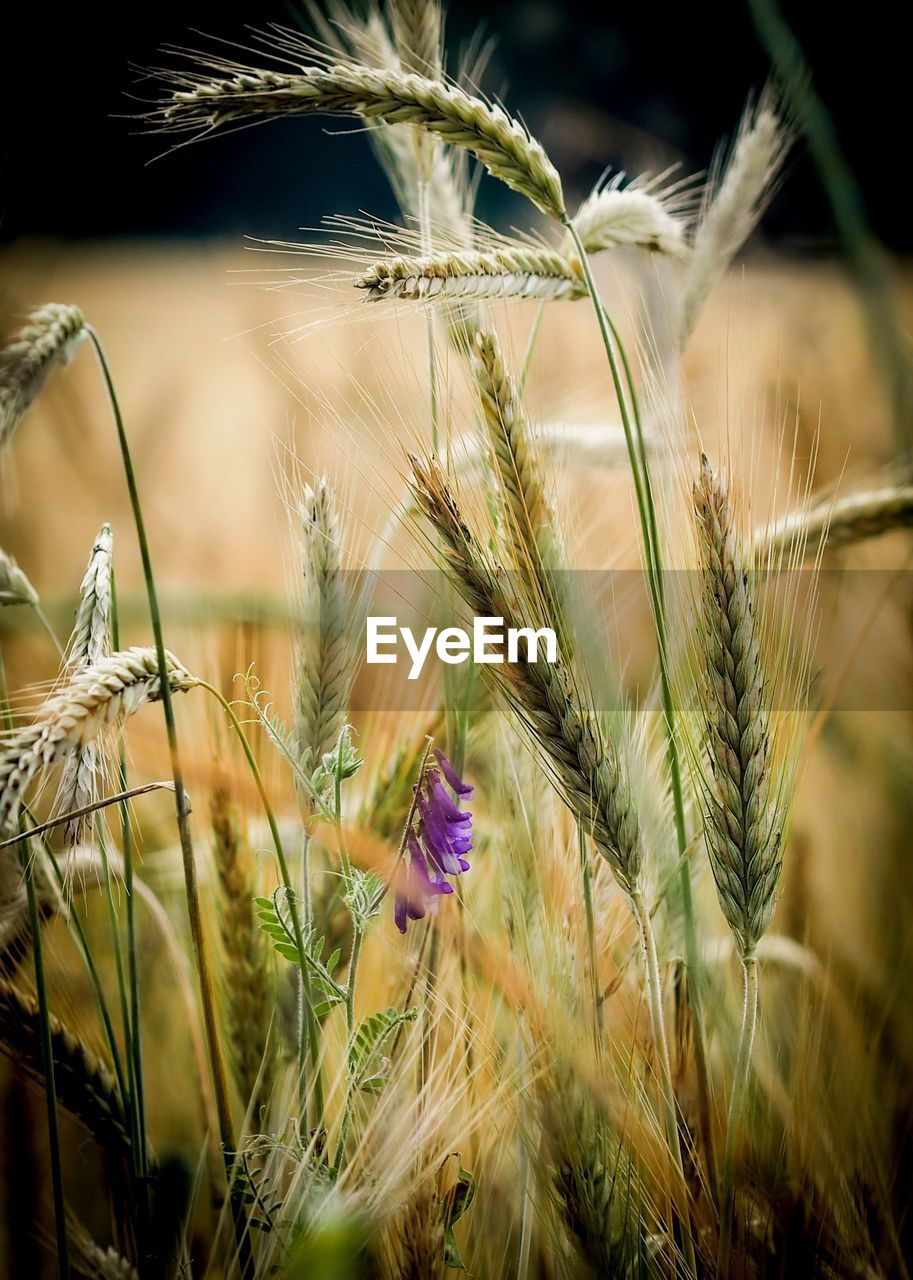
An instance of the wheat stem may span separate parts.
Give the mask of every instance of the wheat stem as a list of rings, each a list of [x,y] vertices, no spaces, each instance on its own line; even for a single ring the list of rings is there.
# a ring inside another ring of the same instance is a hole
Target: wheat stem
[[[42,1067],[44,1078],[57,1245],[58,1263],[61,1280],[69,1280],[70,1275],[64,1195],[62,1179],[61,1153],[52,1039],[40,927],[40,917],[32,867],[27,844],[22,842],[20,853],[27,893],[40,1030]]]
[[[756,956],[751,953],[742,957],[743,977],[743,1012],[736,1066],[727,1124],[727,1134],[722,1175],[720,1208],[721,1218],[721,1230],[716,1271],[717,1280],[725,1280],[729,1273],[733,1223],[733,1175],[735,1148],[748,1090],[752,1049],[757,1027],[758,1007],[758,977]]]
[[[196,866],[168,672],[166,651],[148,540],[125,427],[111,372],[99,335],[91,325],[87,327],[100,367],[116,426],[124,470],[139,546],[160,675],[161,697],[174,785],[176,817],[181,847],[186,897],[209,1054],[227,1182],[242,1270],[245,1277],[254,1275],[254,1268],[244,1209],[236,1194],[233,1172],[235,1145],[229,1098],[227,1071],[219,1040],[214,988],[203,928]]]
[[[669,678],[662,559],[644,432],[632,375],[625,351],[602,303],[586,250],[576,226],[565,220],[580,257],[582,269],[593,304],[615,387],[633,477],[648,570],[648,578],[655,621],[663,717],[680,868],[679,883],[685,943],[689,998],[693,1024],[701,1124],[711,1181],[715,1181],[715,1165],[710,1108],[710,1080],[703,1019],[701,984],[701,963],[693,901],[682,777],[677,738],[675,708]],[[615,352],[616,345],[620,353],[634,418],[629,412]]]
[[[315,1102],[319,1123],[323,1122],[324,1103],[320,1067],[316,1017],[314,1013],[307,966],[303,932],[290,869],[279,830],[278,823],[255,756],[241,724],[231,704],[214,685],[200,679],[199,686],[213,696],[222,708],[239,740],[244,755],[263,805],[271,835],[282,881],[288,893],[288,909],[296,946],[299,952],[306,996],[306,1006],[309,1011],[306,1046],[310,1051]]]

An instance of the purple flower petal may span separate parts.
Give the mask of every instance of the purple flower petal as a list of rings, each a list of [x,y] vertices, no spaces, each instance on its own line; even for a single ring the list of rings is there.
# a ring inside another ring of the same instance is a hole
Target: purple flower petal
[[[439,749],[435,749],[435,756],[448,784],[456,795],[471,795],[474,787],[462,781],[447,756]]]

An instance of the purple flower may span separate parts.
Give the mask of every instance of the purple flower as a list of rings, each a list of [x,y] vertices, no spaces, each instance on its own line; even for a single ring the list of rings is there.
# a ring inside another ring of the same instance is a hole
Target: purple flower
[[[465,855],[472,850],[472,812],[461,810],[444,786],[441,774],[457,797],[470,794],[473,788],[463,782],[443,753],[439,751],[435,753],[441,769],[427,768],[419,786],[415,809],[418,819],[417,826],[407,837],[404,865],[399,873],[395,899],[394,920],[400,932],[406,933],[408,921],[422,919],[428,909],[436,910],[438,896],[453,893],[453,887],[445,877],[458,875],[471,869]]]

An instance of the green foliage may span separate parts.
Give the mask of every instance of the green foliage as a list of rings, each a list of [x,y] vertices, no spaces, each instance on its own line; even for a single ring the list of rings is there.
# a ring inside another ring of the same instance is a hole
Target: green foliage
[[[260,927],[270,940],[276,952],[300,969],[302,966],[302,959],[291,925],[286,916],[289,901],[296,903],[297,899],[290,890],[280,886],[271,897],[256,897],[254,901]],[[303,936],[305,954],[304,959],[311,971],[311,985],[323,998],[313,1011],[319,1017],[345,1000],[346,992],[332,977],[341,955],[341,948],[337,947],[324,961],[325,935],[317,936],[316,930],[310,929]]]
[[[366,1092],[379,1093],[388,1080],[388,1065],[380,1051],[394,1031],[401,1025],[416,1020],[416,1009],[401,1010],[391,1008],[364,1018],[353,1036],[348,1055],[349,1075],[352,1087]]]

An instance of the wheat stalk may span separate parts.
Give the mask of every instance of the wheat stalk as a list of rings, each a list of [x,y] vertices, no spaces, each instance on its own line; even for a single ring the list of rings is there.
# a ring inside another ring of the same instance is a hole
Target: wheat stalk
[[[476,156],[489,172],[529,199],[546,214],[560,220],[565,216],[560,177],[541,147],[523,126],[500,108],[453,85],[412,74],[351,63],[337,63],[326,67],[308,66],[299,74],[281,73],[228,64],[220,67],[227,74],[211,80],[197,76],[175,77],[188,87],[179,90],[150,118],[169,130],[205,130],[262,116],[315,112],[352,114],[390,124],[410,124]]]
[[[766,92],[755,106],[749,106],[744,115],[728,161],[718,181],[709,185],[703,212],[696,229],[682,285],[680,344],[684,346],[708,297],[757,224],[772,194],[775,182],[791,143],[791,134],[778,112],[772,94]]]
[[[85,335],[85,322],[80,310],[74,306],[52,303],[37,309],[29,317],[26,323],[0,350],[0,447],[9,442],[20,421],[37,397],[53,369],[68,362]]]
[[[0,549],[0,606],[24,604],[34,607],[38,605],[39,597],[37,592],[12,556]]]
[[[39,772],[66,758],[70,753],[86,746],[105,728],[123,716],[129,716],[145,703],[157,700],[162,694],[156,650],[133,648],[110,656],[73,674],[68,683],[42,706],[33,724],[17,731],[7,741],[0,762],[0,833],[10,834],[16,822],[24,791]],[[173,655],[167,654],[169,686],[172,692],[187,691],[196,681]]]
[[[676,257],[682,257],[687,251],[684,222],[670,211],[666,200],[643,185],[620,186],[621,177],[617,177],[609,183],[598,185],[582,204],[572,221],[587,252],[594,253],[626,246]]]
[[[213,790],[210,802],[214,858],[218,881],[224,982],[232,1062],[239,1094],[247,1107],[257,1097],[259,1079],[268,1089],[271,1076],[269,1060],[271,1012],[274,1006],[274,996],[265,939],[256,920],[253,901],[256,889],[250,870],[252,855],[242,830],[227,787],[222,783]]]
[[[54,1074],[58,1101],[82,1122],[100,1145],[118,1157],[129,1155],[129,1143],[121,1101],[112,1075],[81,1040],[52,1015],[50,1021]],[[34,999],[4,979],[0,979],[0,1047],[34,1078],[43,1081],[38,1005]]]
[[[81,586],[77,614],[67,654],[67,666],[74,671],[82,670],[95,664],[110,653],[112,602],[112,564],[113,540],[110,525],[104,523],[95,541]],[[64,764],[57,799],[57,812],[64,813],[91,805],[96,798],[99,757],[97,745],[93,742],[68,755]],[[64,841],[69,848],[81,843],[88,819],[84,816],[73,820],[64,827]]]
[[[369,301],[396,299],[423,301],[433,299],[494,298],[577,299],[587,295],[582,279],[565,257],[556,251],[532,246],[511,246],[484,251],[469,251],[437,254],[429,257],[399,257],[375,263],[355,281],[356,287],[365,290]]]
[[[810,509],[791,512],[770,526],[757,532],[752,543],[752,553],[760,562],[772,556],[816,555],[822,543],[829,548],[863,541],[900,529],[913,527],[913,485],[892,485],[880,489],[863,491],[817,505]]]

